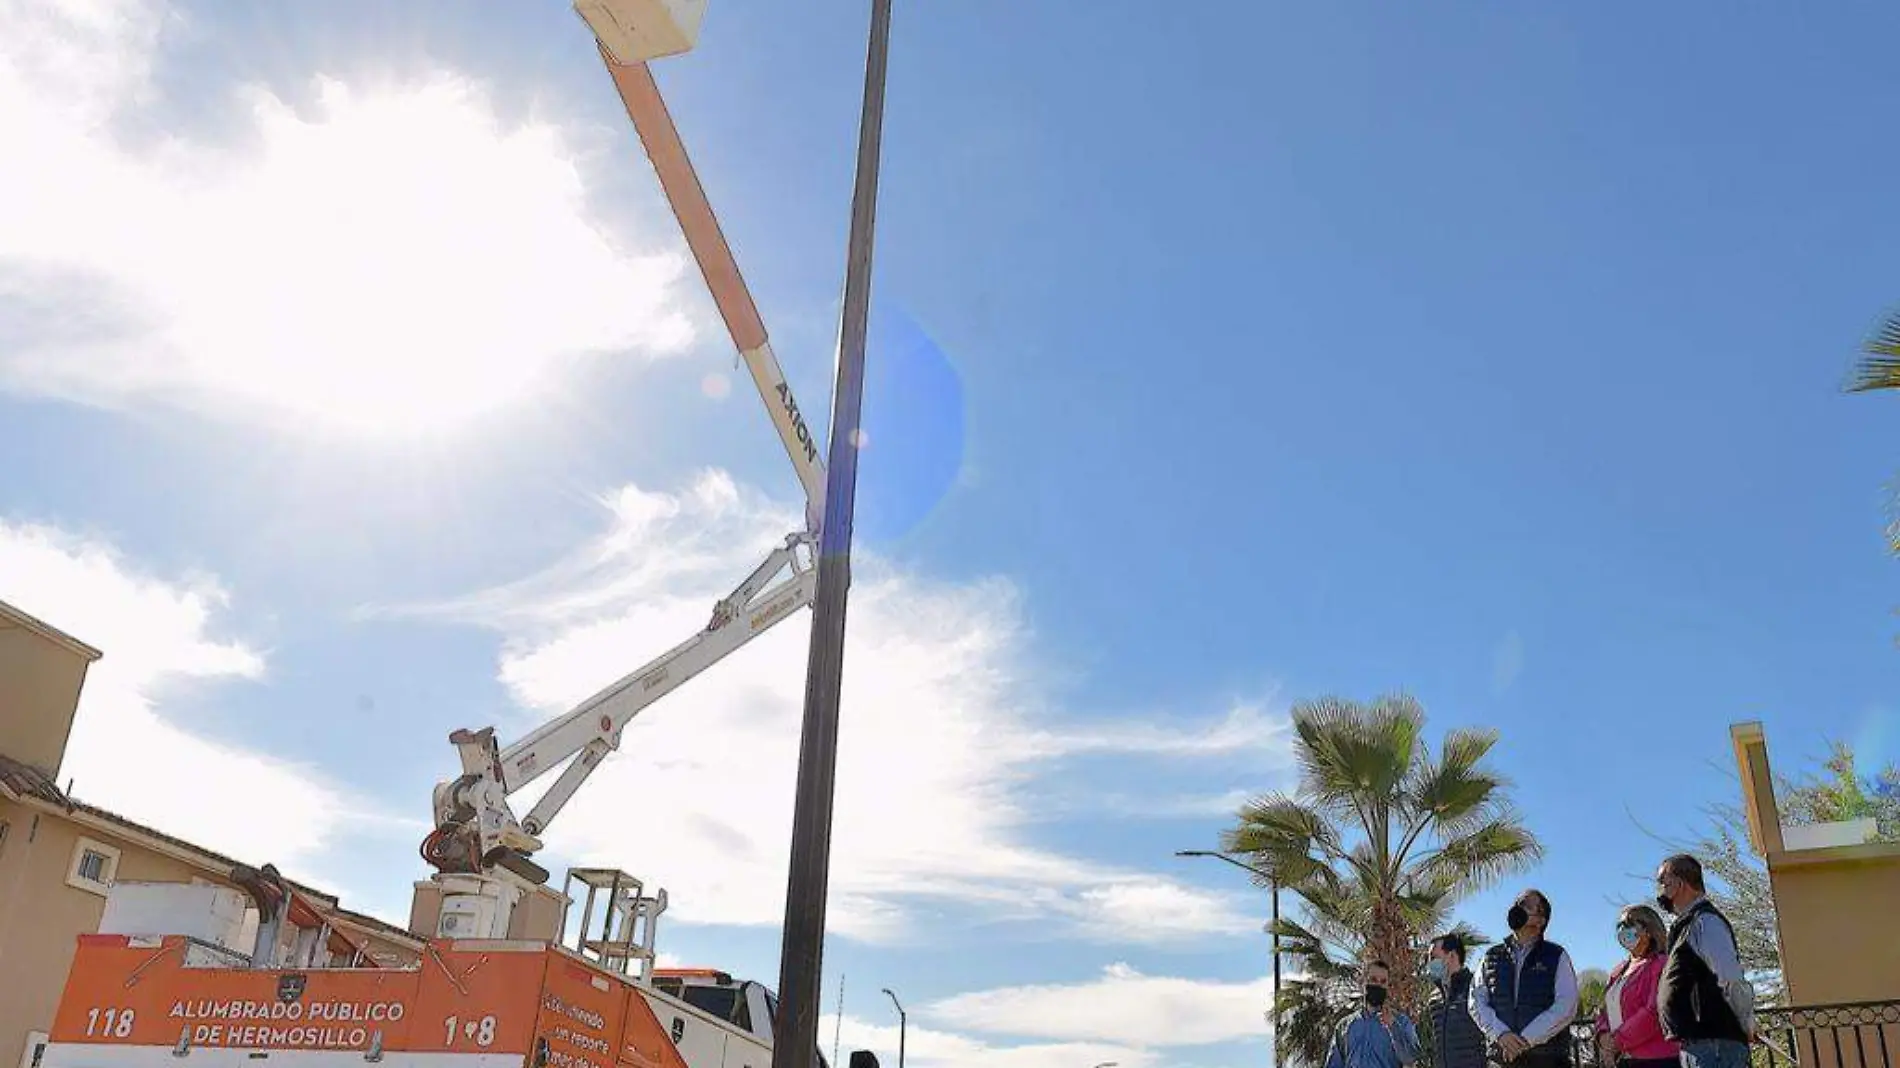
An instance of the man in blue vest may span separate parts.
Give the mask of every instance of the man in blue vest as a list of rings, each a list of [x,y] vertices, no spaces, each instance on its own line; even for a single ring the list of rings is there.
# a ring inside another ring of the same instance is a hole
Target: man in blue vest
[[[1384,961],[1372,960],[1363,969],[1364,994],[1357,1011],[1341,1022],[1335,1030],[1325,1068],[1411,1068],[1419,1059],[1420,1044],[1414,1024],[1408,1016],[1396,1010],[1388,998],[1389,968]]]
[[[1546,937],[1552,911],[1547,896],[1532,888],[1521,894],[1506,915],[1511,935],[1485,952],[1471,991],[1471,1015],[1492,1044],[1491,1061],[1520,1068],[1565,1068],[1571,1061],[1569,1026],[1578,1010],[1578,986],[1574,966],[1565,948]]]

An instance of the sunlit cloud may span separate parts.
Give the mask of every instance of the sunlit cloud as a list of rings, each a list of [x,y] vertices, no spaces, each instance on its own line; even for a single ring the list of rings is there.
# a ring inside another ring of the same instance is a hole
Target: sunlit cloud
[[[503,121],[483,84],[446,70],[373,92],[318,74],[308,115],[258,84],[235,89],[245,128],[223,145],[181,135],[135,146],[115,136],[115,123],[157,107],[154,77],[169,11],[141,0],[0,1],[0,136],[19,165],[0,168],[0,389],[109,407],[152,401],[282,427],[377,436],[441,433],[532,400],[603,353],[661,356],[683,352],[695,334],[677,293],[687,265],[671,240],[607,232],[590,215],[574,140],[546,120]]]

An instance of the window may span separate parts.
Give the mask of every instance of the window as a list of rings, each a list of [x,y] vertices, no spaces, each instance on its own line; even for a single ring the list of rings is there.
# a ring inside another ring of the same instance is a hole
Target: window
[[[48,1041],[47,1032],[29,1031],[26,1036],[26,1043],[21,1057],[20,1068],[40,1068]]]
[[[692,986],[685,989],[684,1000],[690,1005],[726,1022],[738,1024],[741,1011],[745,1007],[737,988]],[[749,1013],[745,1023],[740,1025],[749,1029]]]
[[[76,845],[67,880],[68,885],[104,896],[108,892],[115,877],[120,855],[118,849],[82,836]]]

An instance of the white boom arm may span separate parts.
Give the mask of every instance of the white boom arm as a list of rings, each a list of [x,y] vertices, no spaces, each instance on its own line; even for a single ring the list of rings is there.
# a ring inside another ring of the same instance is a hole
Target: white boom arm
[[[461,757],[463,776],[435,788],[436,831],[423,846],[426,859],[443,870],[477,871],[510,858],[517,863],[541,847],[538,837],[608,753],[619,747],[624,728],[645,708],[810,603],[817,588],[813,539],[805,533],[790,536],[731,595],[717,603],[707,628],[504,749],[498,747],[492,728],[457,732],[450,737]],[[566,761],[567,767],[522,821],[516,819],[508,798]],[[789,569],[790,575],[770,586],[771,581]]]
[[[600,53],[736,347],[745,362],[806,495],[806,529],[787,538],[731,595],[719,602],[706,629],[506,748],[496,742],[492,728],[453,733],[463,772],[458,779],[437,786],[434,797],[435,831],[423,842],[422,855],[442,872],[487,875],[500,866],[533,883],[547,878],[527,857],[542,846],[538,838],[608,753],[618,748],[624,727],[646,707],[814,600],[816,582],[815,557],[827,479],[818,444],[775,357],[763,322],[645,60],[690,49],[697,32],[700,0],[576,0],[575,8],[595,32]],[[508,798],[565,761],[566,769],[521,821],[515,817]],[[768,583],[789,568],[790,576],[767,589]]]

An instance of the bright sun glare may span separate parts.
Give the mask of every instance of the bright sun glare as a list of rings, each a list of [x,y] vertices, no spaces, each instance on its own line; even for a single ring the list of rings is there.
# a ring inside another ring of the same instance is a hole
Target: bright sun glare
[[[668,355],[684,351],[694,332],[678,301],[686,263],[670,233],[635,252],[601,231],[589,215],[574,149],[553,125],[500,121],[481,85],[450,74],[371,94],[325,79],[305,116],[260,87],[242,90],[251,128],[234,149],[178,137],[156,149],[127,147],[111,130],[112,121],[151,98],[141,80],[124,76],[155,43],[116,24],[91,43],[91,53],[120,53],[97,77],[75,72],[50,84],[34,75],[48,54],[31,29],[0,46],[0,133],[13,153],[37,166],[0,171],[0,253],[14,291],[46,301],[79,285],[99,314],[85,345],[73,347],[71,335],[10,337],[0,351],[0,386],[107,404],[147,395],[279,427],[378,438],[441,434],[534,399],[577,362],[610,354]]]

